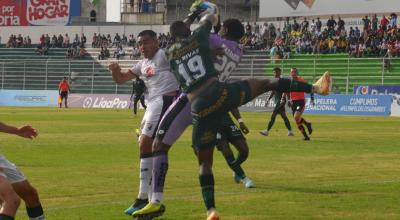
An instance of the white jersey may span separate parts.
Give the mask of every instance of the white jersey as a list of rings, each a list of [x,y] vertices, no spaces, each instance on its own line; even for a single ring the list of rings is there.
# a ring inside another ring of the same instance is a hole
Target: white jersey
[[[165,50],[159,49],[158,50],[152,59],[145,58],[138,62],[131,70],[135,74],[142,77],[145,83],[147,91],[145,94],[147,100],[151,101],[154,97],[161,96],[168,93],[179,90],[179,85],[174,74],[170,70],[170,64],[165,54]]]

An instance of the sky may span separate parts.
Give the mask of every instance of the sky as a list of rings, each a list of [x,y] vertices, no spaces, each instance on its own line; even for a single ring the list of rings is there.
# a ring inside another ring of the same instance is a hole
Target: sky
[[[107,22],[119,22],[120,20],[120,0],[107,0],[107,17],[106,15]]]

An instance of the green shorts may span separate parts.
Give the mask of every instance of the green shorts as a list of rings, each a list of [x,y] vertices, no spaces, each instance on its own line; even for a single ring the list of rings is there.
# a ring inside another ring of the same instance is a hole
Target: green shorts
[[[218,133],[217,134],[217,143],[224,141],[232,142],[236,140],[244,140],[245,138],[240,129],[233,121],[229,114],[230,113],[228,113],[224,115],[222,119],[222,124],[220,129]]]
[[[194,99],[192,100],[191,109],[193,116],[193,129],[192,138],[193,146],[198,149],[210,148],[215,146],[217,141],[216,137],[218,132],[222,129],[223,119],[229,111],[242,105],[250,101],[251,99],[251,90],[247,81],[239,81],[227,84],[218,82],[215,82],[211,85]]]

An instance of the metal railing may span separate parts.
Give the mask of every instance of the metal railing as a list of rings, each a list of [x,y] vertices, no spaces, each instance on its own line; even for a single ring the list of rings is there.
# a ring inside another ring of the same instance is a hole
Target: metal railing
[[[280,67],[284,75],[288,76],[290,68],[294,67],[298,68],[301,75],[308,81],[313,81],[326,71],[330,71],[334,77],[334,90],[338,93],[351,93],[354,85],[382,84],[391,85],[400,84],[400,59],[396,58],[392,58],[389,65],[386,60],[382,58],[346,58],[330,59],[326,58],[320,59],[289,59],[285,60],[257,59],[257,56],[250,56],[248,55],[243,57],[242,61],[236,68],[232,75],[233,78],[267,77],[272,77],[272,69],[275,67]],[[112,93],[127,94],[131,92],[131,84],[127,83],[122,85],[118,85],[113,82],[110,72],[107,69],[107,65],[113,61],[108,60],[104,61],[96,61],[84,60],[80,61],[72,60],[24,60],[20,61],[10,60],[0,60],[0,83],[1,89],[34,90],[57,90],[59,81],[65,76],[69,77],[72,92],[79,93]],[[127,70],[137,61],[127,60],[121,60],[119,62],[123,70]]]

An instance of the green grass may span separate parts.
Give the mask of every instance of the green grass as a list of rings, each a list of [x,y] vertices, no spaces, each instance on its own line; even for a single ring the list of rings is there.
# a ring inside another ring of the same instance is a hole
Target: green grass
[[[248,161],[243,166],[249,177],[253,179],[258,188],[248,189],[233,182],[232,173],[219,153],[215,154],[214,170],[216,179],[216,203],[223,220],[306,219],[400,219],[400,157],[399,130],[400,118],[373,117],[323,116],[305,116],[313,123],[315,131],[310,142],[304,142],[296,130],[296,137],[286,137],[286,131],[279,117],[269,137],[259,136],[258,131],[264,128],[269,115],[264,113],[243,113],[244,118],[251,130],[248,139],[251,153]],[[0,133],[0,152],[19,166],[40,193],[47,217],[51,220],[93,220],[104,219],[111,220],[132,219],[122,213],[136,195],[138,186],[138,149],[134,132],[142,115],[135,117],[128,110],[96,110],[41,108],[17,108],[1,107],[0,112],[0,121],[15,125],[29,123],[38,129],[40,133],[36,140],[31,141]],[[192,220],[205,219],[205,210],[201,197],[197,173],[198,167],[190,146],[190,131],[187,131],[170,152],[170,167],[166,182],[165,203],[168,211],[159,220]],[[18,213],[17,219],[26,219],[22,206]]]

